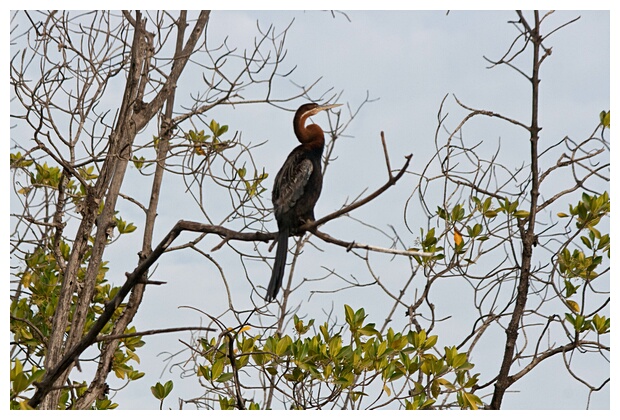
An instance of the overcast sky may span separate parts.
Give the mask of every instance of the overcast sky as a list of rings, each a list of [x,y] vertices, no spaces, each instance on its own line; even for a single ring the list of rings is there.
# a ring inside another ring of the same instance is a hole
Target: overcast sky
[[[516,30],[506,22],[516,18],[515,12],[425,11],[378,12],[346,11],[346,15],[315,11],[213,11],[208,28],[209,46],[216,46],[227,37],[227,45],[250,49],[255,36],[257,20],[263,28],[272,24],[280,32],[293,21],[286,40],[288,52],[284,67],[297,67],[290,79],[298,85],[308,85],[321,76],[315,91],[341,93],[340,101],[355,108],[367,95],[375,101],[364,106],[336,150],[337,160],[329,169],[316,211],[317,217],[329,213],[367,188],[374,189],[386,180],[379,132],[385,131],[393,168],[401,167],[405,156],[413,152],[412,171],[419,171],[433,153],[438,107],[446,94],[454,95],[470,106],[493,110],[527,122],[529,92],[526,80],[507,68],[488,69],[484,57],[499,58],[513,39]],[[544,141],[555,142],[566,135],[583,139],[593,130],[601,110],[610,108],[610,16],[608,12],[558,11],[550,20],[547,29],[581,15],[581,19],[549,39],[554,51],[542,70],[541,117]],[[224,295],[217,282],[215,268],[197,256],[177,255],[163,258],[154,278],[168,281],[167,285],[149,288],[134,323],[139,330],[200,324],[200,314],[180,306],[194,306],[215,314]],[[213,118],[244,134],[242,140],[256,144],[269,141],[253,153],[257,166],[274,175],[295,143],[291,127],[292,113],[272,107],[250,106],[218,111]],[[157,408],[157,403],[148,389],[157,381],[175,380],[175,389],[166,404],[176,409],[176,398],[198,395],[194,378],[180,382],[177,371],[166,371],[160,351],[181,351],[179,340],[186,336],[145,337],[147,345],[139,352],[147,377],[129,385],[113,399],[123,408]],[[518,382],[505,397],[503,408],[549,408],[548,399],[554,399],[554,408],[585,409],[587,391],[567,375],[560,361],[548,361],[547,375],[533,374]],[[383,201],[360,210],[353,216],[403,229],[403,203],[413,188],[403,183],[387,194]],[[504,156],[519,155],[518,135],[508,127],[474,123],[467,135],[495,145],[501,140]],[[366,288],[356,293],[314,297],[310,304],[328,307],[333,299],[336,312],[341,312],[343,303],[364,308],[373,316],[373,288]],[[179,219],[199,220],[199,213],[187,211],[171,199],[160,208],[156,241]],[[114,267],[109,278],[120,276],[135,264],[135,254],[125,257],[132,244],[110,249],[104,259],[113,261],[124,260],[127,265]],[[380,236],[350,237],[352,225],[333,223],[324,230],[343,239],[388,246]],[[335,266],[348,257],[340,249],[326,255],[320,253],[320,265]],[[590,408],[609,408],[609,386],[592,396]],[[200,83],[200,74],[185,74],[179,83],[181,88]],[[293,83],[280,81],[277,92],[283,96],[297,92]],[[447,102],[453,123],[463,116],[452,98]],[[163,196],[178,194],[179,186],[171,181],[164,183]],[[328,116],[319,114],[313,121],[325,126]],[[268,281],[268,266],[254,266]],[[243,294],[248,281],[239,277],[239,294]],[[372,321],[381,323],[385,314],[378,311]],[[126,220],[139,213],[127,206]],[[140,185],[127,185],[128,192],[141,190]],[[407,238],[413,242],[421,224]],[[252,303],[239,296],[240,307]],[[273,178],[267,180],[269,198]],[[155,376],[159,365],[163,376]],[[302,99],[288,108],[303,104]],[[319,268],[311,276],[319,277]],[[381,275],[391,275],[387,268]]]

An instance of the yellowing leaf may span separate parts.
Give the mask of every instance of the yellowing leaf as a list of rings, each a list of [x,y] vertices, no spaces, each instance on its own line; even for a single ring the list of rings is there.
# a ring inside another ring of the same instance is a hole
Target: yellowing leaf
[[[567,300],[566,302],[569,307],[573,312],[578,313],[580,312],[580,308],[578,304],[575,301],[571,300]]]
[[[455,226],[454,231],[454,241],[457,246],[461,244],[463,242],[463,238],[461,234]]]
[[[388,384],[384,384],[383,389],[385,391],[389,398],[391,395],[391,391],[387,385]]]
[[[476,395],[464,392],[463,394],[463,398],[469,408],[473,410],[478,410],[478,407],[482,405],[481,401]]]

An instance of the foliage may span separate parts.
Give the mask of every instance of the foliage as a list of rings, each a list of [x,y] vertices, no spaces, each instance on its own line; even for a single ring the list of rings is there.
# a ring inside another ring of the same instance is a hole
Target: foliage
[[[455,407],[476,409],[482,406],[481,399],[472,392],[478,381],[478,374],[470,374],[473,367],[465,353],[459,352],[455,346],[444,347],[443,351],[437,350],[438,335],[427,335],[426,330],[394,332],[390,327],[385,335],[378,332],[374,324],[366,321],[367,316],[363,308],[355,310],[345,304],[344,309],[346,328],[337,330],[326,322],[319,326],[316,335],[308,334],[315,321],[311,319],[306,322],[293,315],[295,336],[276,334],[267,336],[249,335],[250,328],[246,327],[235,330],[226,330],[217,336],[200,338],[198,350],[202,360],[197,364],[197,373],[210,395],[217,395],[220,409],[244,408],[249,409],[270,408],[269,403],[246,398],[243,390],[251,390],[255,381],[272,383],[278,393],[272,397],[291,409],[312,409],[338,406],[357,409],[365,407],[380,407],[394,400],[405,409],[423,409]],[[436,401],[442,395],[443,402]]]
[[[11,408],[25,408],[28,398],[23,395],[32,389],[32,383],[41,379],[45,370],[39,367],[46,354],[46,345],[52,329],[52,317],[56,311],[61,286],[64,279],[61,264],[65,264],[71,254],[71,245],[64,240],[46,236],[39,245],[24,257],[25,268],[15,273],[19,280],[18,292],[13,297],[10,307],[11,314],[10,323],[13,344],[17,350],[12,359],[14,365],[11,372]],[[43,163],[32,166],[33,161],[24,159],[19,152],[10,156],[12,170],[23,172],[28,183],[19,190],[26,200],[34,202],[36,196],[49,194],[49,190],[58,190],[64,178],[61,168]],[[117,377],[135,381],[144,375],[128,363],[132,361],[140,362],[135,350],[145,344],[138,336],[120,339],[111,366]],[[92,302],[85,316],[85,330],[89,329],[103,310],[104,305],[113,298],[119,288],[111,286],[105,276],[108,270],[107,261],[102,261],[99,266]],[[73,390],[64,389],[58,408],[69,408],[87,387],[84,383],[74,383]],[[62,187],[77,209],[87,194],[72,179]],[[115,231],[120,235],[132,233],[137,227],[117,216],[115,220]],[[77,273],[77,281],[83,283],[89,261],[90,251],[86,250]],[[102,336],[109,334],[125,306],[123,303],[117,310],[112,318],[101,332]],[[98,399],[93,407],[97,409],[111,409],[117,406],[106,399]],[[92,166],[79,169],[84,179],[92,180],[97,178]],[[128,327],[126,334],[136,333],[135,327]],[[73,317],[76,305],[73,305],[69,317]],[[78,298],[77,291],[72,298],[75,303]],[[110,240],[116,235],[110,233]],[[95,241],[91,235],[90,242]]]
[[[46,370],[39,368],[46,353],[46,343],[52,328],[52,316],[56,310],[60,285],[63,280],[57,261],[48,244],[47,249],[37,248],[26,257],[26,269],[18,274],[20,278],[20,297],[12,300],[11,305],[10,329],[12,334],[12,343],[17,350],[12,360],[14,365],[11,371],[11,408],[25,408],[25,404],[28,400],[27,393],[33,389],[32,383],[41,379]],[[135,350],[144,344],[134,327],[128,327],[125,332],[129,337],[120,339],[112,363],[112,369],[117,377],[131,381],[141,378],[145,373],[136,370],[129,362],[140,362]],[[86,315],[85,328],[90,328],[105,305],[117,292],[119,288],[111,286],[105,278],[107,262],[103,262],[100,267],[92,303]],[[58,408],[69,408],[87,387],[84,383],[74,383],[73,389],[64,389]],[[101,332],[102,337],[110,334],[124,307],[123,303]],[[98,399],[93,407],[97,409],[114,409],[118,404],[106,403],[107,399]],[[60,245],[64,260],[69,256],[70,247],[65,242]],[[85,276],[88,254],[78,275],[78,282]],[[23,366],[29,366],[26,371]]]
[[[600,195],[589,195],[584,192],[582,198],[576,206],[570,206],[570,214],[574,220],[578,233],[587,233],[587,235],[580,235],[579,238],[585,247],[585,251],[575,247],[571,253],[567,245],[558,255],[558,270],[565,287],[562,298],[571,312],[565,314],[567,320],[574,328],[576,333],[582,333],[590,329],[598,334],[608,333],[610,328],[610,319],[597,313],[584,312],[587,294],[586,290],[600,275],[596,270],[603,265],[603,256],[610,257],[610,234],[602,234],[596,227],[604,216],[608,216],[610,212],[610,200],[607,191]],[[576,301],[570,298],[577,294],[581,287],[581,305]],[[568,217],[567,213],[559,213],[557,217]]]

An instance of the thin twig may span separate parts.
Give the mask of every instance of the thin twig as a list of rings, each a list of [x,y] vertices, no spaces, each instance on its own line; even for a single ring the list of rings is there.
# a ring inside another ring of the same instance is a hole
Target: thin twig
[[[133,333],[110,335],[101,335],[96,338],[95,342],[101,342],[119,339],[152,335],[169,333],[185,331],[216,331],[212,328],[204,327],[178,327],[174,328],[158,329],[144,331]]]
[[[388,175],[390,179],[392,178],[392,174],[389,157],[386,144],[384,133],[382,130],[380,134],[381,135],[381,139],[385,158],[386,162],[387,172],[388,170]]]

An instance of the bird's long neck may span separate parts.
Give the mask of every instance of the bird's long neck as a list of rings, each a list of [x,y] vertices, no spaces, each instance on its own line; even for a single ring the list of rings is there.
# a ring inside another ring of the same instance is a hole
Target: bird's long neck
[[[299,116],[294,117],[294,132],[300,143],[304,144],[313,149],[318,148],[322,148],[324,145],[324,135],[322,129],[316,124],[305,125],[308,115],[303,114]]]

